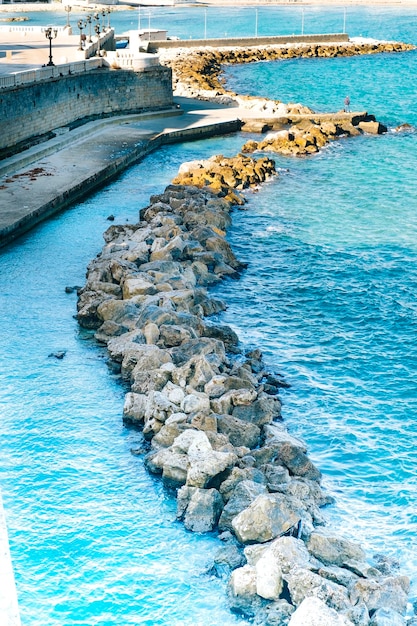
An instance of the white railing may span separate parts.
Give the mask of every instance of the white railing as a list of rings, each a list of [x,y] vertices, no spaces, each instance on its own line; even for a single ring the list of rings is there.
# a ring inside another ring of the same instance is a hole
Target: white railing
[[[23,34],[28,33],[37,33],[41,34],[45,31],[46,27],[44,26],[28,26],[0,25],[0,33],[7,33],[14,32]],[[56,27],[52,27],[59,32],[62,32],[67,28],[62,26]]]
[[[69,75],[82,73],[103,67],[104,63],[102,57],[91,59],[36,69],[0,76],[0,89],[5,88],[11,88],[30,83],[33,83]]]

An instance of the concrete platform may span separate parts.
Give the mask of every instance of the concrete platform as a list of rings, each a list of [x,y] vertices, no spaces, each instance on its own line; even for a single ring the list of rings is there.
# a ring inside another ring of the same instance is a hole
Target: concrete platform
[[[125,169],[153,150],[164,144],[212,136],[235,131],[240,128],[239,109],[222,107],[194,100],[181,99],[181,110],[177,109],[151,114],[124,116],[89,123],[0,162],[0,246],[8,243],[44,219],[86,196],[90,192],[106,183]]]

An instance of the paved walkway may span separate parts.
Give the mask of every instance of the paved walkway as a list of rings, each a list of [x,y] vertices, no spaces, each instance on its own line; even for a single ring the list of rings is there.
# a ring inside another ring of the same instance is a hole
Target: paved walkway
[[[154,114],[125,116],[92,122],[67,132],[17,155],[0,161],[0,246],[24,232],[43,219],[74,202],[105,183],[124,169],[161,144],[230,132],[239,128],[239,109],[222,107],[193,100],[181,99],[181,108]]]

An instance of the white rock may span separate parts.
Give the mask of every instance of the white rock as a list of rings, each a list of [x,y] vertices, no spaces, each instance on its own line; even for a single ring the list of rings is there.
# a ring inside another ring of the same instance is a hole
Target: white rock
[[[174,452],[187,454],[191,445],[194,444],[194,449],[211,450],[212,448],[209,440],[206,434],[202,431],[193,430],[189,429],[180,434],[174,441],[172,448]]]
[[[267,600],[278,600],[283,588],[283,584],[282,571],[277,561],[274,557],[271,551],[268,550],[257,562],[255,567],[256,573],[256,591],[258,595]]]
[[[322,601],[318,598],[314,597],[307,597],[300,605],[293,614],[289,622],[288,626],[353,626],[353,623],[344,616],[339,614],[333,609],[329,607]]]
[[[186,421],[187,420],[187,416],[186,414],[181,412],[177,412],[170,415],[167,419],[165,423],[167,425],[169,425],[175,423],[182,423]]]
[[[232,592],[235,596],[254,596],[256,593],[256,572],[255,568],[249,565],[244,566],[236,569],[232,572],[229,584]]]
[[[183,401],[181,403],[181,410],[187,414],[191,413],[200,412],[209,412],[210,408],[210,400],[206,394],[197,394],[197,393],[190,394],[184,397]]]

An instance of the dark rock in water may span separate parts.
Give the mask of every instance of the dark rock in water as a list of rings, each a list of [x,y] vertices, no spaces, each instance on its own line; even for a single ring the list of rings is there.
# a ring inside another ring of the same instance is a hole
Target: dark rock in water
[[[383,554],[378,553],[373,556],[373,560],[376,568],[384,575],[390,575],[394,573],[400,569],[400,563],[395,559]],[[417,607],[416,605],[415,610],[417,614]]]
[[[48,358],[55,358],[61,360],[63,359],[66,354],[67,351],[65,350],[61,351],[59,351],[50,353],[48,356]]]
[[[213,569],[215,574],[220,577],[225,574],[229,575],[231,571],[244,565],[246,560],[241,550],[236,543],[227,543],[227,545],[221,547],[216,553],[214,559],[214,564]]]
[[[113,221],[115,220],[115,216],[113,214],[109,215],[106,219],[109,221]]]
[[[66,286],[65,289],[65,293],[71,294],[70,293],[78,292],[81,288],[80,286],[79,286]]]

